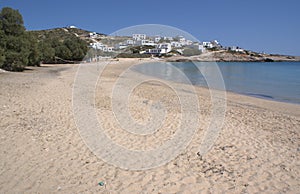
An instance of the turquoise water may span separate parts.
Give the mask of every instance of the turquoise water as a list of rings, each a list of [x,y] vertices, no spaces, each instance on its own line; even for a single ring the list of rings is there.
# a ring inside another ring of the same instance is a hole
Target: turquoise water
[[[286,102],[300,104],[300,62],[269,62],[271,63],[263,62],[220,62],[216,63],[206,62],[200,62],[196,63],[188,62],[160,63],[154,62],[156,63],[146,63],[135,66],[135,70],[141,73],[167,80],[179,82],[187,82],[178,71],[173,71],[176,69],[184,73],[193,85],[197,85],[207,87],[206,80],[203,75],[213,78],[216,74],[215,69],[212,70],[213,63],[218,65],[224,81],[226,90],[246,95],[273,100]]]

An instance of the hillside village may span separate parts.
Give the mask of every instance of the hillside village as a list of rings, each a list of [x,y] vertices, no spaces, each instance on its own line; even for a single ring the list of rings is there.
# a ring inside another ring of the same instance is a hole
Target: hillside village
[[[31,32],[41,41],[47,37],[51,39],[57,39],[64,42],[67,39],[71,37],[75,37],[83,40],[89,49],[83,61],[87,62],[110,58],[138,58],[161,57],[165,57],[170,61],[268,61],[266,62],[275,61],[300,61],[300,57],[260,53],[244,49],[237,46],[232,46],[226,47],[216,40],[210,41],[196,42],[189,40],[182,36],[168,37],[170,36],[149,36],[146,34],[133,34],[130,36],[112,36],[81,29],[74,26],[68,26],[66,27]],[[63,60],[59,60],[56,62],[73,62],[70,60],[67,61]]]
[[[208,51],[219,50],[227,50],[239,52],[243,52],[244,50],[236,46],[228,47],[224,47],[216,40],[205,42],[194,42],[189,40],[182,36],[171,37],[161,36],[148,36],[145,34],[134,34],[130,37],[122,37],[126,39],[123,40],[119,38],[120,42],[111,41],[107,44],[103,44],[103,36],[99,35],[94,32],[88,33],[92,41],[89,45],[91,48],[105,52],[114,52],[119,53],[129,48],[136,47],[140,47],[145,49],[139,49],[139,54],[149,54],[153,56],[158,56],[169,55],[173,56],[180,55],[184,55],[188,56],[197,55],[204,53]],[[113,40],[117,37],[108,36],[104,39],[110,39]],[[184,52],[188,50],[190,52]]]

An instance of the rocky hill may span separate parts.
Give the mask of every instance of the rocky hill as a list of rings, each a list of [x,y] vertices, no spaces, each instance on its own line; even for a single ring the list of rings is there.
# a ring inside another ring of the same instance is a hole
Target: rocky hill
[[[250,51],[239,52],[231,51],[222,50],[218,51],[211,51],[204,53],[200,55],[188,57],[180,56],[176,56],[165,59],[168,61],[175,61],[179,62],[188,61],[213,61],[222,62],[220,61],[229,62],[264,62],[295,61],[300,61],[300,57],[298,56],[277,55],[267,54],[263,54]]]

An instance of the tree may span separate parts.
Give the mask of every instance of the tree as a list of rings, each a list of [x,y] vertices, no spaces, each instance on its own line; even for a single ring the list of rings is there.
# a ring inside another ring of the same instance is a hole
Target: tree
[[[52,48],[51,43],[50,41],[40,41],[38,44],[38,49],[40,52],[40,56],[39,56],[42,63],[53,63],[55,59],[54,56],[55,58],[55,50],[56,49]]]
[[[87,43],[79,38],[72,34],[68,34],[62,37],[60,32],[57,37],[57,33],[51,33],[47,34],[41,38],[38,33],[27,31],[24,26],[22,15],[18,11],[11,8],[5,7],[0,12],[0,68],[12,71],[22,71],[27,65],[34,66],[39,66],[41,61],[45,63],[55,63],[57,57],[65,60],[78,61],[82,60],[88,50]]]
[[[72,55],[70,59],[71,60],[79,61],[83,59],[87,51],[87,47],[86,42],[76,37],[72,37],[68,39],[67,38],[64,42],[64,45],[71,51],[71,55]]]
[[[3,23],[1,19],[0,20],[0,41],[1,39],[0,44],[0,67],[2,67],[5,60],[5,55],[4,51],[5,53],[4,47],[5,49],[5,43],[4,39],[5,40],[4,36],[5,36],[3,29],[2,24]]]
[[[37,39],[29,32],[26,32],[26,36],[27,44],[29,50],[28,63],[27,65],[32,66],[40,66],[40,51],[38,45]]]
[[[11,35],[16,36],[24,34],[25,30],[24,24],[22,16],[19,12],[19,11],[8,7],[4,7],[0,13],[0,17],[2,24],[2,29],[6,35]]]
[[[21,14],[16,10],[6,7],[1,10],[0,15],[0,29],[1,43],[0,47],[3,52],[0,57],[2,62],[0,62],[1,68],[12,71],[22,71],[28,63],[28,57],[30,53],[29,48],[28,41],[25,35],[25,28],[23,25],[23,20]]]
[[[0,47],[0,67],[2,67],[5,60],[4,49]]]
[[[5,60],[2,66],[3,69],[11,71],[22,71],[28,63],[28,57],[30,53],[30,51],[28,48],[28,43],[24,36],[6,36],[6,45],[4,55],[5,53]]]
[[[62,59],[67,60],[71,60],[72,58],[72,53],[67,46],[65,46],[62,42],[60,46],[59,44],[59,46],[55,48],[55,56],[56,56]]]

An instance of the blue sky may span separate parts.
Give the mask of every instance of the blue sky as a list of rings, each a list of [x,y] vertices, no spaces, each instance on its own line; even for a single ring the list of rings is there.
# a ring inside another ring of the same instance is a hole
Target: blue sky
[[[81,28],[102,33],[109,34],[126,27],[143,24],[160,24],[172,26],[188,32],[201,41],[217,39],[225,46],[236,45],[250,50],[293,55],[300,55],[300,0],[254,0],[250,1],[236,0],[188,0],[184,1],[170,0],[153,0],[149,1],[137,0],[119,0],[115,1],[111,0],[88,0],[84,1],[68,0],[32,0],[28,1],[22,0],[0,0],[0,8],[8,6],[19,10],[23,16],[25,22],[25,26],[28,30],[47,29],[57,27],[63,27],[69,25],[74,25]]]

